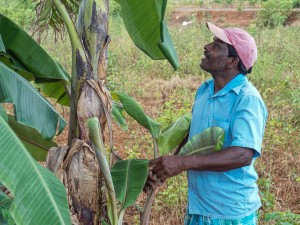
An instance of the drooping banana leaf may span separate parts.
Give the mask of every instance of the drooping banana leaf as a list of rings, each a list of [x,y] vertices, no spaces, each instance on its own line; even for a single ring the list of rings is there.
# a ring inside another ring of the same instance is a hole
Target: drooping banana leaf
[[[19,123],[35,128],[46,140],[51,140],[55,134],[57,126],[59,126],[59,130],[58,133],[63,132],[62,131],[66,124],[65,120],[58,113],[47,100],[40,95],[30,83],[0,62],[0,103],[13,103],[14,105],[16,121]]]
[[[128,159],[130,160],[121,160],[116,162],[111,171],[117,199],[119,200],[122,206],[122,209],[126,209],[128,207],[133,205],[141,192],[144,186],[147,179],[148,173],[148,160]]]
[[[181,143],[184,138],[188,132],[189,130],[191,119],[191,113],[188,113],[178,119],[172,124],[163,130],[159,136],[157,142],[159,150],[162,155],[166,154],[172,150]]]
[[[157,139],[160,131],[160,127],[161,125],[146,115],[142,108],[140,106],[134,99],[127,95],[123,93],[119,93],[115,92],[114,95],[116,95],[123,106],[124,110],[134,119],[141,125],[147,129],[148,129],[152,136],[156,139]]]
[[[167,0],[120,0],[116,1],[121,5],[121,12],[124,23],[129,34],[136,46],[153,59],[167,59],[175,70],[179,67],[178,58],[164,19],[167,4]]]
[[[112,106],[112,111],[111,113],[112,117],[123,130],[128,130],[128,127],[125,119],[123,113],[124,110],[122,105],[118,103],[113,101]]]
[[[38,19],[38,24],[41,31],[47,30],[49,25],[56,31],[61,33],[63,32],[65,28],[65,24],[63,20],[59,15],[58,11],[54,5],[53,1],[51,0],[42,0],[37,4],[36,8]],[[75,21],[78,13],[79,7],[79,0],[61,0],[61,2],[65,7],[66,10],[72,19]]]
[[[44,95],[57,99],[58,99],[58,103],[65,105],[69,105],[69,96],[66,94],[65,87],[70,82],[70,78],[66,71],[48,55],[44,49],[32,39],[29,35],[13,22],[4,16],[0,14],[0,61],[2,62],[22,76],[29,81],[34,80],[41,90]]]
[[[7,122],[8,121],[8,117],[6,111],[0,103],[0,117],[1,117]]]
[[[37,163],[31,156],[14,133],[6,122],[0,116],[0,180],[11,193],[13,197],[9,210],[12,217],[16,224],[28,225],[39,224],[51,224],[70,225],[71,223],[65,188],[55,175],[48,170]]]
[[[39,134],[37,130],[27,126],[25,126],[21,124],[16,122],[14,117],[10,115],[8,118],[8,121],[9,125],[13,130],[18,137],[19,137],[23,144],[35,160],[40,161],[45,161],[48,151],[51,147],[56,147],[57,145],[55,142],[46,140]]]
[[[183,147],[179,153],[179,155],[190,155],[201,154],[205,154],[220,150],[222,149],[224,142],[225,133],[223,129],[219,127],[211,127],[196,135],[191,138]]]

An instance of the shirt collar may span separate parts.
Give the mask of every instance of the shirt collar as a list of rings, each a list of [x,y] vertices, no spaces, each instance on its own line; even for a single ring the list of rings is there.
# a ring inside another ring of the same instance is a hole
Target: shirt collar
[[[220,90],[216,93],[214,95],[214,80],[212,79],[205,82],[209,87],[210,95],[212,97],[216,97],[225,95],[231,91],[231,90],[235,92],[238,95],[241,89],[248,81],[247,77],[246,76],[242,74],[239,74],[231,80]]]

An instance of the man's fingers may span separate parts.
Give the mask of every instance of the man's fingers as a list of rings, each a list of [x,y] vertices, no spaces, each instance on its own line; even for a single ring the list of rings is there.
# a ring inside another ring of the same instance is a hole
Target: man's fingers
[[[156,175],[157,179],[160,179],[161,181],[162,177],[164,177],[165,173],[166,172],[161,170],[157,172]]]
[[[153,182],[155,182],[157,179],[156,175],[154,175],[151,173],[149,173],[148,176],[147,180]]]
[[[154,189],[155,189],[155,183],[153,182],[147,181],[146,183],[149,188]]]
[[[149,187],[145,185],[143,188],[143,192],[145,192],[147,194],[149,190]]]
[[[154,159],[149,161],[148,165],[150,166],[148,167],[152,167],[156,164],[161,161],[161,157]]]

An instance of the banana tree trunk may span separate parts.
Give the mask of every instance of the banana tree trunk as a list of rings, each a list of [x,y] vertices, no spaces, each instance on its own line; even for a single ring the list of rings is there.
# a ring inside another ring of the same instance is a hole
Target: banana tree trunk
[[[69,119],[75,123],[70,123],[70,128],[69,141],[78,138],[91,145],[88,134],[87,120],[92,117],[98,117],[102,129],[104,129],[108,114],[111,109],[110,95],[105,86],[107,63],[107,48],[109,43],[108,28],[108,20],[109,4],[108,0],[82,0],[80,3],[78,18],[76,26],[78,33],[85,51],[86,63],[83,59],[84,57],[79,54],[76,55],[76,71],[72,79],[72,86],[74,97],[71,101],[75,103],[72,115],[74,117]],[[91,204],[88,210],[91,216],[89,221],[81,220],[81,224],[91,224],[99,223],[99,212],[102,214],[101,217],[106,217],[107,211],[104,207],[105,195],[102,191],[101,176],[98,176],[98,181],[93,192],[87,194],[89,196],[81,196],[74,192],[74,197],[80,201],[78,208],[79,213],[87,212],[86,205],[93,199],[98,199],[97,209]],[[90,180],[89,183],[94,184],[94,180]],[[96,159],[93,165],[97,165]],[[82,68],[86,68],[85,72]]]
[[[108,35],[108,26],[109,0],[81,0],[79,10],[76,26],[72,22],[60,0],[53,0],[54,3],[65,23],[70,37],[72,48],[72,72],[71,95],[68,146],[70,146],[63,152],[58,149],[54,149],[46,161],[58,163],[54,166],[49,166],[61,179],[66,186],[73,220],[79,222],[74,224],[90,225],[95,224],[100,224],[101,218],[107,218],[107,212],[104,200],[105,198],[100,171],[95,154],[89,139],[87,124],[88,119],[92,117],[98,117],[103,131],[107,121],[110,122],[111,101],[110,95],[105,86],[107,66],[107,49],[110,39]],[[52,168],[60,168],[60,170],[55,170]]]
[[[71,143],[74,138],[80,138],[81,140],[88,141],[88,135],[86,121],[92,117],[98,117],[101,124],[102,130],[105,126],[106,120],[106,109],[110,110],[110,96],[105,86],[107,66],[107,49],[110,39],[108,35],[108,20],[109,4],[108,0],[82,0],[80,3],[78,18],[76,26],[78,34],[84,49],[84,54],[77,50],[73,55],[72,76],[72,86],[71,99],[69,137],[68,142]]]

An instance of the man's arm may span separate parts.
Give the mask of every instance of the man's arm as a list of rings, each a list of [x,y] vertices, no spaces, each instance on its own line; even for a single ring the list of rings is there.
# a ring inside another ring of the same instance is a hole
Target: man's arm
[[[209,154],[203,155],[181,156],[166,156],[155,159],[149,162],[149,167],[152,168],[152,175],[158,179],[163,182],[167,179],[180,173],[183,171],[190,170],[208,171],[221,172],[227,171],[238,168],[250,165],[251,164],[254,152],[252,149],[240,147],[230,147],[220,151]]]

